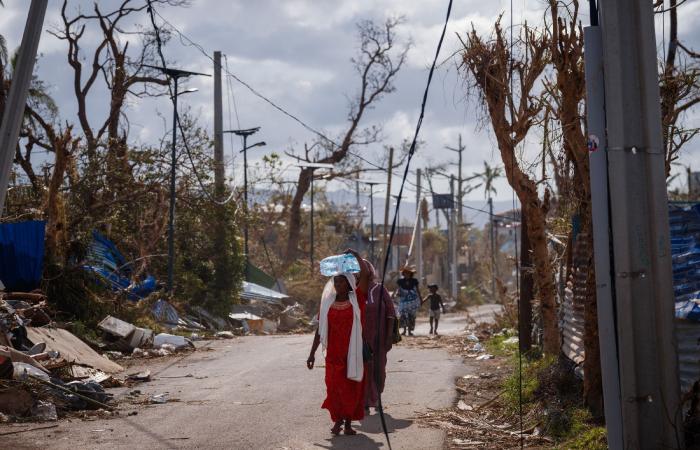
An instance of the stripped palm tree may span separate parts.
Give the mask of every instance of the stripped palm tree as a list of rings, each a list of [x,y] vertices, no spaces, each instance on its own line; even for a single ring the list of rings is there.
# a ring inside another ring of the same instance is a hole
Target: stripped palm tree
[[[497,192],[494,186],[494,181],[504,175],[502,166],[490,166],[487,161],[484,161],[484,171],[475,173],[471,178],[481,180],[481,184],[484,188],[484,194],[488,201],[490,214],[489,219],[490,228],[489,232],[490,236],[491,255],[492,301],[497,302],[496,288],[497,268],[495,255],[496,251],[495,232],[494,223],[492,194],[496,194]]]

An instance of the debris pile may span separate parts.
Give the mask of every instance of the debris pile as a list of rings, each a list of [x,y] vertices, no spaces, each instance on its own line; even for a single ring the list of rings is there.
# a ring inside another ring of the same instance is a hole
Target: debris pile
[[[234,325],[234,329],[245,334],[265,334],[288,333],[302,333],[310,331],[310,321],[302,306],[298,303],[286,306],[282,303],[265,303],[257,301],[251,301],[247,304],[239,305],[234,305],[229,316]]]
[[[84,410],[111,410],[111,396],[104,391],[106,387],[120,384],[113,376],[123,370],[121,366],[99,354],[67,330],[54,327],[45,296],[40,292],[22,293],[15,292],[0,294],[0,413],[6,421],[15,418],[49,421],[56,420],[62,412]]]
[[[104,332],[107,347],[113,352],[120,352],[116,354],[111,354],[117,357],[129,354],[134,357],[147,357],[168,356],[176,352],[184,350],[193,350],[195,347],[192,341],[182,336],[165,333],[155,334],[152,330],[138,327],[112,316],[108,316],[98,324],[98,328]]]

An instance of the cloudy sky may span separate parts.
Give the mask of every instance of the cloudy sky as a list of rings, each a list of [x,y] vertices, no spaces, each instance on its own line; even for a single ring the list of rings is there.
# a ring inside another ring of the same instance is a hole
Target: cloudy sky
[[[361,151],[368,157],[383,151],[383,145],[396,145],[413,134],[425,83],[445,15],[447,0],[274,0],[238,1],[192,0],[189,8],[160,8],[159,13],[210,54],[217,49],[227,55],[229,70],[313,127],[335,138],[346,125],[347,99],[357,91],[358,80],[349,60],[357,50],[356,23],[364,18],[382,21],[388,17],[403,16],[405,20],[399,31],[400,42],[413,41],[406,66],[396,79],[396,91],[385,98],[365,119],[364,125],[383,125],[384,142]],[[473,23],[477,30],[487,32],[499,14],[505,13],[504,21],[509,21],[509,1],[457,0],[454,4],[451,19],[440,59],[444,61],[434,79],[420,138],[427,144],[421,149],[414,167],[454,160],[455,154],[444,149],[445,145],[455,146],[460,133],[466,146],[464,172],[468,174],[480,169],[485,161],[496,164],[499,160],[489,128],[480,124],[475,99],[466,96],[463,82],[455,68],[455,60],[448,57],[460,48],[455,33],[464,34]],[[232,81],[233,91],[238,113],[229,124],[229,112],[225,103],[225,128],[261,126],[258,137],[269,145],[249,151],[253,162],[266,152],[282,152],[315,140],[312,134],[253,95],[239,83]],[[44,32],[40,47],[39,76],[48,83],[65,120],[75,120],[75,111],[69,69],[65,60],[66,44]],[[132,101],[127,112],[131,125],[131,137],[134,142],[156,143],[169,128],[171,106],[166,98]],[[0,10],[0,33],[5,36],[11,50],[19,46],[29,0],[4,0],[5,8]],[[175,38],[164,49],[165,57],[183,69],[212,73],[212,63],[195,48]],[[211,128],[213,87],[211,78],[198,77],[188,81],[187,86],[200,89],[180,99],[199,116],[202,124]],[[541,0],[515,0],[513,13],[515,23],[540,24],[544,8]],[[680,19],[681,38],[694,46],[693,34],[700,15],[700,0],[688,0]],[[45,29],[58,26],[61,1],[49,0]],[[690,143],[682,162],[700,165],[696,142]],[[509,200],[513,194],[502,179],[498,184],[498,199]],[[74,0],[69,7],[90,9],[92,2]],[[236,159],[231,164],[234,177],[239,180],[241,162]],[[226,141],[226,152],[231,156],[233,147],[240,148],[240,141]],[[107,10],[120,2],[114,0],[99,1],[102,10]],[[136,21],[149,28],[150,24],[145,13]],[[483,191],[470,194],[472,200],[483,200]],[[532,136],[527,145],[538,146],[538,136]],[[582,19],[587,26],[588,17],[583,14]]]

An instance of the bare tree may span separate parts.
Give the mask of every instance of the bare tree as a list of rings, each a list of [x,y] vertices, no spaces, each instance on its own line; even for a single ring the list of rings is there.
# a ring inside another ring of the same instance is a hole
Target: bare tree
[[[168,81],[144,65],[149,63],[153,64],[157,61],[155,39],[152,33],[137,29],[128,31],[128,19],[148,9],[148,3],[144,1],[122,0],[115,9],[104,12],[95,1],[91,15],[78,12],[73,15],[68,12],[69,0],[64,0],[61,10],[61,25],[49,33],[68,44],[67,59],[73,73],[73,89],[77,104],[77,115],[88,157],[88,171],[95,171],[100,149],[106,151],[106,162],[109,168],[104,196],[115,197],[125,177],[130,177],[127,140],[128,126],[124,112],[125,102],[129,96],[138,97],[157,95],[162,91],[153,91],[153,86],[166,86]],[[97,120],[89,105],[90,94],[102,95],[99,89],[108,90],[109,104],[106,116]],[[82,41],[89,27],[99,28],[100,38],[91,50],[87,50]],[[136,51],[130,52],[129,39],[125,39],[125,35],[136,35],[143,41]],[[156,0],[152,3],[179,5],[183,1],[169,0]],[[95,197],[88,201],[96,201]]]
[[[679,157],[681,148],[695,137],[700,131],[698,127],[686,127],[682,117],[700,102],[700,68],[698,64],[700,54],[690,49],[681,42],[678,36],[678,9],[685,1],[671,0],[667,9],[663,0],[654,2],[658,14],[669,13],[668,46],[664,60],[660,64],[659,74],[662,122],[666,168],[666,176],[670,178],[671,166]],[[679,48],[683,52],[679,55]]]
[[[528,234],[532,246],[536,285],[541,304],[544,332],[544,351],[549,354],[559,354],[559,344],[553,271],[547,244],[547,216],[549,208],[549,190],[545,189],[542,199],[538,192],[538,183],[529,175],[523,162],[515,152],[517,146],[524,140],[543,108],[543,103],[539,95],[534,92],[549,62],[549,37],[523,26],[518,41],[512,44],[517,53],[511,54],[499,18],[496,22],[492,40],[484,40],[473,28],[463,42],[462,68],[471,84],[477,91],[490,119],[504,166],[507,180],[518,196],[524,213],[528,218]],[[517,87],[516,93],[510,89],[511,82]]]
[[[348,164],[346,159],[352,149],[379,142],[381,130],[377,125],[362,129],[361,123],[366,113],[370,110],[387,94],[395,91],[394,79],[405,62],[409,44],[397,50],[396,35],[396,28],[400,23],[401,19],[388,19],[381,26],[369,20],[361,22],[357,25],[360,43],[359,54],[351,60],[360,79],[359,90],[350,104],[347,121],[348,125],[338,145],[326,140],[320,140],[310,147],[305,146],[304,154],[289,154],[301,162],[309,162],[334,164],[341,170],[334,176],[347,176],[355,173],[360,168]],[[286,249],[286,262],[290,262],[297,258],[301,226],[301,206],[303,198],[310,188],[314,170],[310,168],[302,168],[297,181],[297,187],[291,202],[289,214],[289,231]]]
[[[551,61],[554,72],[553,80],[547,77],[544,83],[548,105],[547,114],[559,126],[557,143],[561,146],[566,163],[572,170],[566,170],[559,174],[568,179],[566,191],[558,194],[567,196],[567,201],[579,215],[581,224],[578,264],[588,268],[583,289],[584,317],[584,345],[586,356],[584,363],[584,399],[594,416],[603,416],[602,381],[600,359],[594,265],[593,258],[592,226],[589,159],[586,135],[586,125],[584,112],[585,94],[584,47],[583,31],[579,16],[579,1],[575,0],[565,5],[553,0],[549,0],[550,23],[545,23],[545,31],[549,34]],[[570,261],[575,246],[568,246],[567,250]],[[565,204],[561,214],[565,217],[569,214]],[[550,139],[551,135],[544,138]]]

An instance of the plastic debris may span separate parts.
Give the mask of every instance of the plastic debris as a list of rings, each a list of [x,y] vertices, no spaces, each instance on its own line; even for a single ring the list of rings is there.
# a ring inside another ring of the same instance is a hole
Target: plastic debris
[[[164,404],[168,402],[168,393],[163,393],[161,394],[156,394],[152,395],[149,399],[150,403],[155,404]]]
[[[472,411],[474,408],[470,405],[466,403],[462,400],[459,400],[458,405],[457,403],[457,408],[463,411]]]
[[[479,338],[473,334],[470,334],[466,336],[466,339],[472,342],[479,342]]]
[[[166,344],[170,344],[176,349],[177,349],[189,346],[194,347],[192,343],[184,337],[165,333],[160,333],[154,337],[153,346],[157,348],[162,347]]]
[[[476,356],[476,360],[485,360],[494,359],[494,355],[488,354],[483,354],[477,357]]]
[[[230,331],[220,331],[215,334],[215,337],[221,339],[232,339],[236,336]]]
[[[58,418],[56,408],[54,404],[50,402],[39,400],[31,409],[31,415],[36,418],[47,421],[56,421]]]
[[[21,362],[13,362],[13,379],[18,380],[27,380],[29,375],[40,378],[45,381],[50,381],[49,375],[33,366],[29,364]]]

